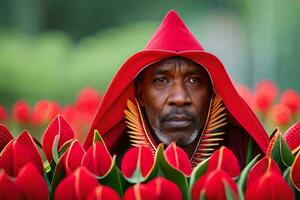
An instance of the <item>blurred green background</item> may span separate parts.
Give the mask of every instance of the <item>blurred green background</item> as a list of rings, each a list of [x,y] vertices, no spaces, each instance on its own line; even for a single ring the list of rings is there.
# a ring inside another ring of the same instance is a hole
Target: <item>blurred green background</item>
[[[262,0],[258,1],[248,0],[239,1],[235,0],[192,0],[188,1],[176,0],[171,1],[135,0],[124,1],[120,0],[91,0],[87,1],[79,0],[0,0],[0,104],[10,107],[17,99],[25,99],[32,104],[42,98],[53,99],[63,103],[72,102],[76,93],[87,85],[104,92],[113,76],[122,63],[133,53],[142,49],[150,38],[168,10],[175,9],[181,16],[204,47],[222,60],[234,81],[246,84],[251,87],[260,79],[270,79],[275,81],[280,89],[293,88],[299,92],[300,57],[299,53],[300,39],[300,1],[290,0]]]

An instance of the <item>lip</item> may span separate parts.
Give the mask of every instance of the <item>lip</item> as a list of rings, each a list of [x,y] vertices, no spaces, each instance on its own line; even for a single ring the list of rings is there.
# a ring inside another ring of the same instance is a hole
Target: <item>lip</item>
[[[185,128],[191,125],[192,121],[190,120],[185,120],[173,119],[171,120],[165,121],[165,124],[169,127],[173,129],[184,128]]]

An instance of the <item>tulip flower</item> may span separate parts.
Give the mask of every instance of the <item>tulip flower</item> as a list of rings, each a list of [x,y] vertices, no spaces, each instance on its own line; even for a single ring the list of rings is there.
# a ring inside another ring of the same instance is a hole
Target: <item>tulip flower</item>
[[[134,178],[141,179],[147,177],[147,176],[150,172],[153,166],[154,162],[154,158],[151,149],[147,147],[143,146],[138,146],[140,147],[134,147],[128,150],[123,157],[121,165],[121,169],[125,177],[130,178],[134,176],[138,176]]]
[[[288,145],[294,154],[295,153],[300,149],[300,121],[299,121],[292,126],[285,132],[284,137]]]
[[[271,109],[270,114],[271,118],[275,124],[279,125],[280,126],[284,126],[288,124],[291,120],[292,114],[292,112],[290,108],[284,104],[280,103],[281,104],[274,105]]]
[[[76,140],[74,140],[70,145],[70,146],[67,152],[66,151],[65,165],[65,169],[67,173],[68,174],[72,173],[77,168],[80,166],[81,166],[82,157],[84,156],[85,152],[85,150],[81,147],[80,143]]]
[[[0,170],[0,199],[3,200],[17,200],[21,199],[21,194],[18,188],[12,178],[11,178],[6,174],[4,170]]]
[[[99,185],[97,180],[95,176],[91,173],[84,167],[80,167],[75,170],[75,171],[60,182],[55,191],[54,195],[56,200],[74,199],[79,200],[83,200],[87,198],[89,193],[92,191]]]
[[[90,147],[89,148],[85,154],[82,159],[82,166],[84,166],[90,171],[96,175],[99,176],[105,176],[110,170],[112,166],[112,158],[104,144],[100,143],[101,142],[96,142]]]
[[[156,177],[149,182],[145,184],[147,188],[152,188],[152,189],[155,193],[158,199],[163,200],[175,199],[180,200],[182,199],[182,195],[180,190],[178,186],[174,183],[169,180],[162,177]]]
[[[299,192],[300,190],[300,154],[300,150],[297,154],[297,155],[292,166],[291,165],[290,178],[291,180],[294,185],[297,189]]]
[[[121,199],[117,192],[115,191],[110,187],[102,185],[98,185],[100,186],[95,187],[89,194],[87,198],[87,200],[121,200]]]
[[[222,147],[214,152],[210,159],[208,163],[207,171],[212,171],[217,169],[218,170],[226,172],[229,176],[234,177],[238,176],[240,172],[240,169],[237,158],[236,157],[233,152],[226,147],[224,146],[222,146]]]
[[[8,144],[6,146],[3,150],[1,154],[0,161],[0,168],[4,169],[6,173],[13,177],[16,177],[20,170],[23,166],[30,162],[35,165],[38,170],[40,174],[43,174],[43,164],[42,159],[36,146],[32,138],[28,132],[27,131],[23,131],[18,137],[19,138],[15,139]]]
[[[48,190],[47,184],[46,183],[43,177],[32,163],[28,163],[21,169],[16,179],[16,184],[18,188],[19,188],[21,192],[23,197],[26,199],[46,200],[49,199]]]
[[[290,89],[286,90],[285,90],[281,97],[281,103],[282,103],[289,107],[293,114],[294,113],[300,108],[300,97],[298,93],[294,90]]]
[[[40,100],[40,101],[36,103],[33,109],[32,120],[32,121],[34,124],[35,125],[41,125],[46,123],[50,121],[57,115],[60,113],[60,107],[58,103],[54,101],[44,100]]]
[[[2,122],[6,120],[7,118],[7,113],[4,107],[4,105],[3,107],[0,103],[0,122]]]
[[[129,187],[126,191],[123,197],[123,200],[157,200],[159,199],[157,195],[156,194],[155,189],[151,187],[148,187],[144,184],[143,184],[138,183],[133,186]]]
[[[277,87],[274,82],[268,80],[264,80],[260,82],[259,82],[256,87],[254,97],[254,103],[257,110],[265,114],[269,109],[271,106],[274,99],[276,98],[278,91]]]
[[[170,165],[177,169],[187,176],[188,176],[191,174],[192,170],[192,166],[190,161],[189,160],[188,156],[184,150],[177,146],[175,142],[174,142],[170,144],[165,151],[165,156]]]
[[[13,140],[13,137],[9,130],[4,126],[5,125],[0,124],[0,154],[1,152],[8,143],[12,140]]]
[[[269,157],[265,157],[255,164],[251,170],[248,177],[246,189],[246,199],[254,199],[258,200],[263,199],[289,199],[294,199],[292,190],[284,179],[279,168],[275,162]]]
[[[14,120],[15,120],[19,123],[29,123],[31,119],[31,112],[29,107],[26,101],[24,100],[18,100],[14,105],[12,111]]]
[[[238,191],[236,183],[233,180],[228,174],[223,171],[219,170],[215,170],[211,172],[210,171],[208,172],[204,175],[199,178],[194,185],[191,192],[192,200],[196,200],[200,199],[201,196],[204,195],[205,199],[214,199],[223,200],[227,199],[226,196],[226,188],[225,190],[226,184],[230,188],[233,195],[234,199],[238,199]]]
[[[52,151],[55,135],[59,135],[58,149],[62,147],[64,143],[68,141],[69,140],[74,138],[74,133],[71,127],[70,126],[61,115],[58,115],[58,116],[54,118],[47,128],[43,135],[42,140],[42,146],[48,161],[51,162],[53,158]]]

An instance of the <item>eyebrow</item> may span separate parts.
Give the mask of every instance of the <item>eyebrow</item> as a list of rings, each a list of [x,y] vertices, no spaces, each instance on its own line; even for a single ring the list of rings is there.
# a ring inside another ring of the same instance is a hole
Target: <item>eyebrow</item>
[[[156,70],[155,68],[154,74],[165,74],[169,72],[170,70],[171,69],[167,69],[157,68]],[[201,69],[197,68],[193,68],[195,69],[190,70],[185,73],[187,75],[197,74],[201,74]]]

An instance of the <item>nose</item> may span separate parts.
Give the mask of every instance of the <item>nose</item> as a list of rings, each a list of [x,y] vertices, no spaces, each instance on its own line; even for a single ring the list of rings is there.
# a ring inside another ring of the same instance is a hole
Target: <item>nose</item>
[[[171,106],[179,106],[177,107],[189,105],[191,104],[191,99],[187,90],[184,86],[184,83],[177,81],[179,82],[174,82],[172,86],[169,94],[168,103]]]

